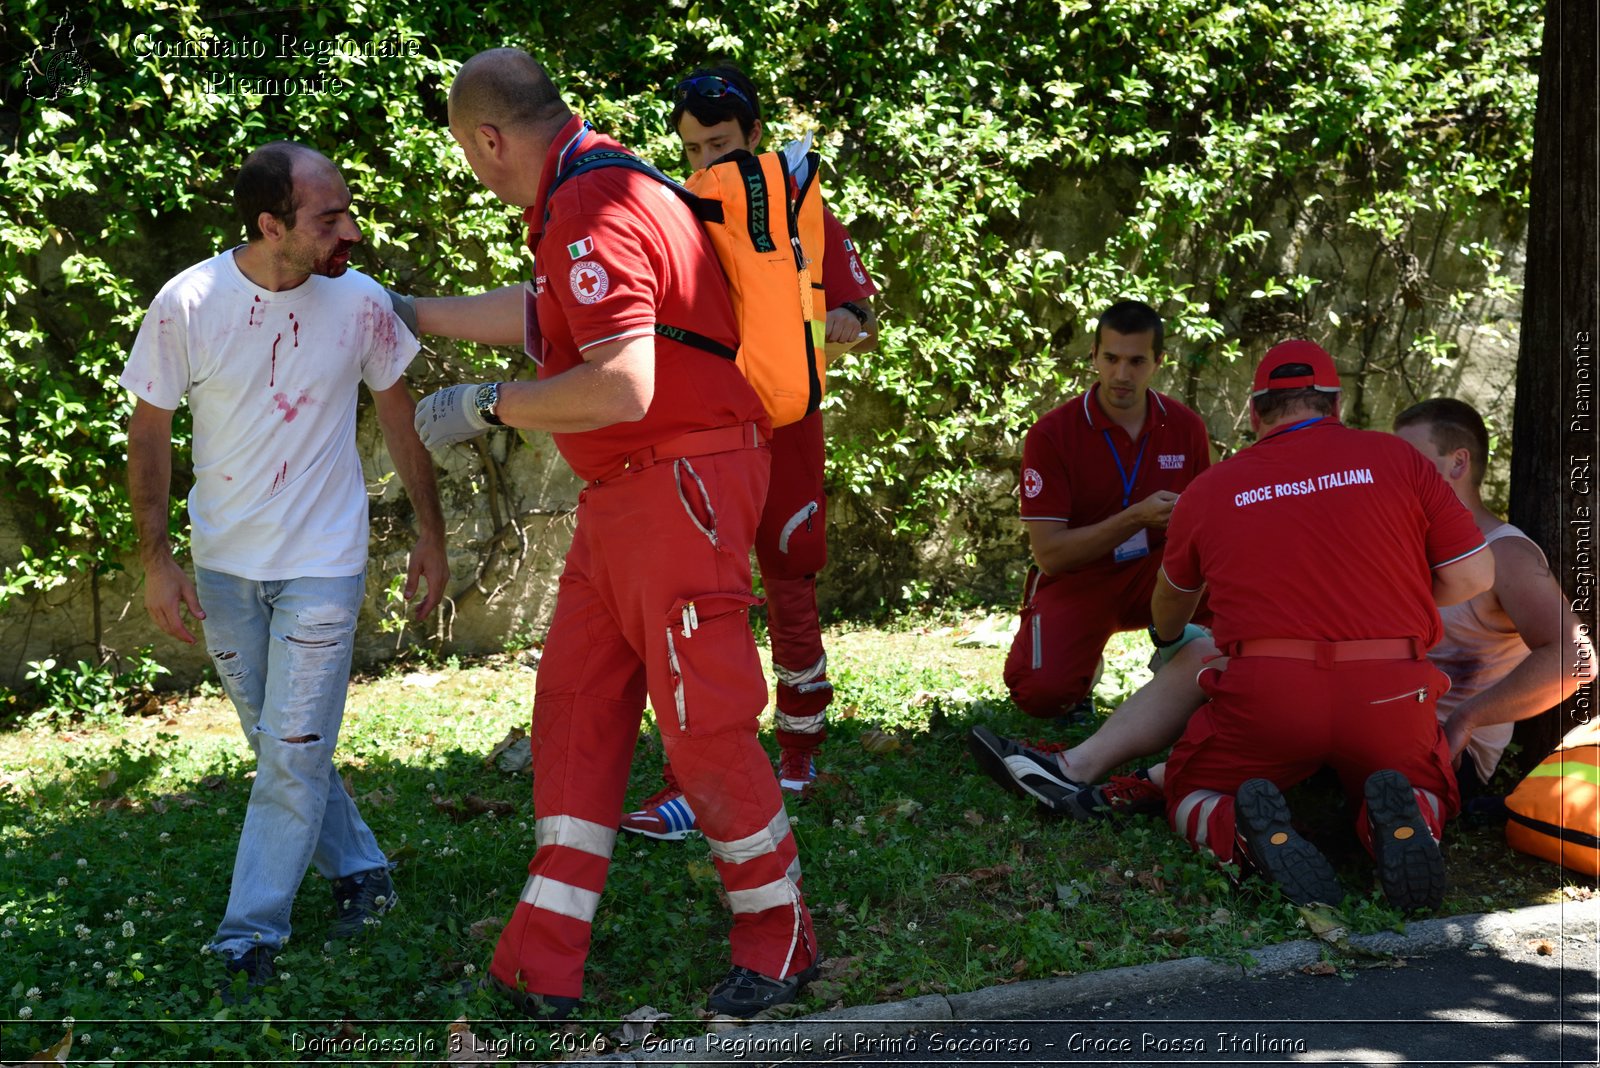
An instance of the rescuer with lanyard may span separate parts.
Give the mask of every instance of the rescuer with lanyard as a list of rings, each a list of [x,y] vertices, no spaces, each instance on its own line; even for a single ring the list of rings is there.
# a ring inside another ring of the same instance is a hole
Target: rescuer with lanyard
[[[1169,758],[1166,777],[1167,811],[1173,827],[1197,848],[1207,847],[1223,862],[1245,859],[1296,903],[1340,901],[1343,892],[1322,853],[1294,830],[1281,792],[1328,764],[1339,774],[1357,818],[1357,834],[1375,855],[1380,882],[1390,903],[1401,909],[1435,908],[1443,898],[1444,872],[1437,839],[1459,802],[1447,744],[1433,705],[1450,683],[1425,657],[1442,636],[1438,606],[1459,603],[1491,587],[1494,567],[1482,533],[1431,462],[1398,436],[1346,428],[1338,421],[1339,378],[1329,354],[1308,340],[1283,342],[1269,351],[1255,373],[1250,420],[1258,442],[1196,479],[1174,509],[1152,609],[1156,634],[1170,639],[1181,631],[1205,591],[1213,615],[1215,643],[1229,659],[1225,671],[1202,671],[1200,682],[1210,700],[1191,719]]]
[[[1121,301],[1105,311],[1097,322],[1091,360],[1098,379],[1088,392],[1041,416],[1024,438],[1020,509],[1034,562],[1026,579],[1021,625],[1006,662],[1003,676],[1014,700],[1028,714],[1043,718],[1067,716],[1089,695],[1104,646],[1115,632],[1147,628],[1150,622],[1150,598],[1161,559],[1168,519],[1180,492],[1211,463],[1207,430],[1197,413],[1149,387],[1163,356],[1164,326],[1156,310],[1138,301]]]
[[[732,911],[732,968],[707,1001],[714,1012],[745,1016],[791,1000],[816,972],[816,944],[801,891],[797,851],[771,765],[756,735],[767,692],[746,613],[753,602],[749,556],[768,483],[770,421],[759,398],[732,361],[655,333],[656,325],[688,325],[731,348],[738,336],[726,282],[707,233],[685,204],[653,178],[622,166],[592,170],[550,189],[590,150],[622,148],[569,111],[542,66],[521,50],[496,48],[464,63],[448,96],[451,131],[480,182],[504,202],[524,208],[535,264],[526,345],[540,365],[537,381],[458,385],[425,398],[417,409],[417,430],[431,448],[469,439],[497,425],[550,430],[561,453],[585,484],[540,666],[532,722],[537,852],[489,970],[494,984],[527,1013],[566,1017],[577,1005],[595,914],[611,857],[643,707],[649,697],[668,757],[700,820]],[[421,331],[503,345],[524,340],[524,289],[514,286],[475,296],[416,300]]]
[[[791,796],[803,796],[817,778],[815,755],[826,736],[826,710],[832,698],[816,600],[816,577],[827,561],[823,415],[820,410],[773,432],[771,482],[754,546],[767,604],[768,631],[777,686],[776,715],[780,786]],[[759,152],[764,133],[756,88],[738,67],[726,64],[691,73],[675,86],[669,124],[680,137],[691,170],[700,170],[733,151]],[[824,204],[823,288],[825,292],[828,358],[876,347],[877,320],[869,300],[876,291],[846,230]],[[621,829],[663,840],[680,840],[696,829],[694,812],[674,778],[670,764],[664,768],[665,787],[621,818]]]

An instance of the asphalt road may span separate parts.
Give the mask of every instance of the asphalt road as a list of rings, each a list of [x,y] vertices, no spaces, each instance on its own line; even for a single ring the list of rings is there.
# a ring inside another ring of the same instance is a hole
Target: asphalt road
[[[1053,1065],[1277,1064],[1594,1065],[1600,1062],[1600,975],[1592,936],[1558,936],[1514,940],[1493,947],[1481,944],[1334,975],[1303,974],[1233,980],[1107,1003],[1071,1005],[1007,1021],[956,1020],[898,1035],[844,1034],[835,1058],[818,1061],[769,1061],[805,1066],[954,1064]]]

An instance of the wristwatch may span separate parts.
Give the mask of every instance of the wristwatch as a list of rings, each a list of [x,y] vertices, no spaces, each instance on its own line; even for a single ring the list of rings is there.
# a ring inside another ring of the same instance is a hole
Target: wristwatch
[[[860,306],[852,302],[844,301],[839,304],[838,307],[845,309],[854,315],[860,322],[863,326],[866,325],[870,317],[868,312]]]
[[[478,390],[474,398],[474,406],[479,416],[492,426],[504,426],[503,421],[494,413],[499,399],[499,391],[500,383],[494,382],[485,385]]]

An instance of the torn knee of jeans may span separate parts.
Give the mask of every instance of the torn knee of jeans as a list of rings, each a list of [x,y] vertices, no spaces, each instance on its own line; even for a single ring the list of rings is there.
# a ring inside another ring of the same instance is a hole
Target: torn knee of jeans
[[[308,648],[333,648],[339,646],[338,638],[324,640],[294,635],[288,635],[285,640],[296,645]]]
[[[212,654],[213,658],[219,661],[232,661],[238,657],[238,652],[231,650],[215,651]]]
[[[320,741],[322,737],[313,734],[280,739],[284,742],[290,744],[308,744]]]

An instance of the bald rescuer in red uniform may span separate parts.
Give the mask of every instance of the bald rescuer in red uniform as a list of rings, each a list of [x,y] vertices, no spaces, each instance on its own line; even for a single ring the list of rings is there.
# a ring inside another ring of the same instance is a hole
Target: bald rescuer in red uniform
[[[537,846],[528,880],[492,958],[491,982],[530,1015],[567,1016],[575,1009],[646,697],[654,709],[668,758],[699,819],[732,909],[732,969],[709,996],[711,1010],[742,1017],[793,999],[816,971],[817,949],[801,889],[797,851],[771,765],[756,735],[767,692],[746,612],[753,603],[749,556],[768,486],[770,423],[761,402],[732,362],[656,334],[656,325],[686,326],[733,348],[737,331],[726,283],[708,236],[686,206],[655,180],[624,168],[597,169],[550,189],[584,152],[621,147],[570,112],[540,64],[517,49],[482,52],[463,65],[449,93],[450,130],[480,182],[504,201],[524,208],[536,264],[526,345],[539,364],[538,381],[459,385],[425,398],[417,409],[417,430],[431,448],[468,439],[497,425],[546,430],[585,485],[537,680],[532,729]],[[524,338],[523,286],[472,296],[416,301],[420,330],[504,345]]]
[[[1433,705],[1450,683],[1424,656],[1443,633],[1437,606],[1462,602],[1492,586],[1494,560],[1470,514],[1428,461],[1399,437],[1345,428],[1338,420],[1339,378],[1329,354],[1309,341],[1288,341],[1270,350],[1255,373],[1251,420],[1258,442],[1194,480],[1175,507],[1152,605],[1154,628],[1163,639],[1177,636],[1206,590],[1217,645],[1229,658],[1225,670],[1205,670],[1199,680],[1210,700],[1192,718],[1169,758],[1166,780],[1167,812],[1173,827],[1197,848],[1206,847],[1224,862],[1242,859],[1280,886],[1291,901],[1336,903],[1344,894],[1327,859],[1293,829],[1281,791],[1328,765],[1336,770],[1357,813],[1357,834],[1375,856],[1380,883],[1390,903],[1401,909],[1435,908],[1443,898],[1444,872],[1437,839],[1459,802],[1447,744]]]

